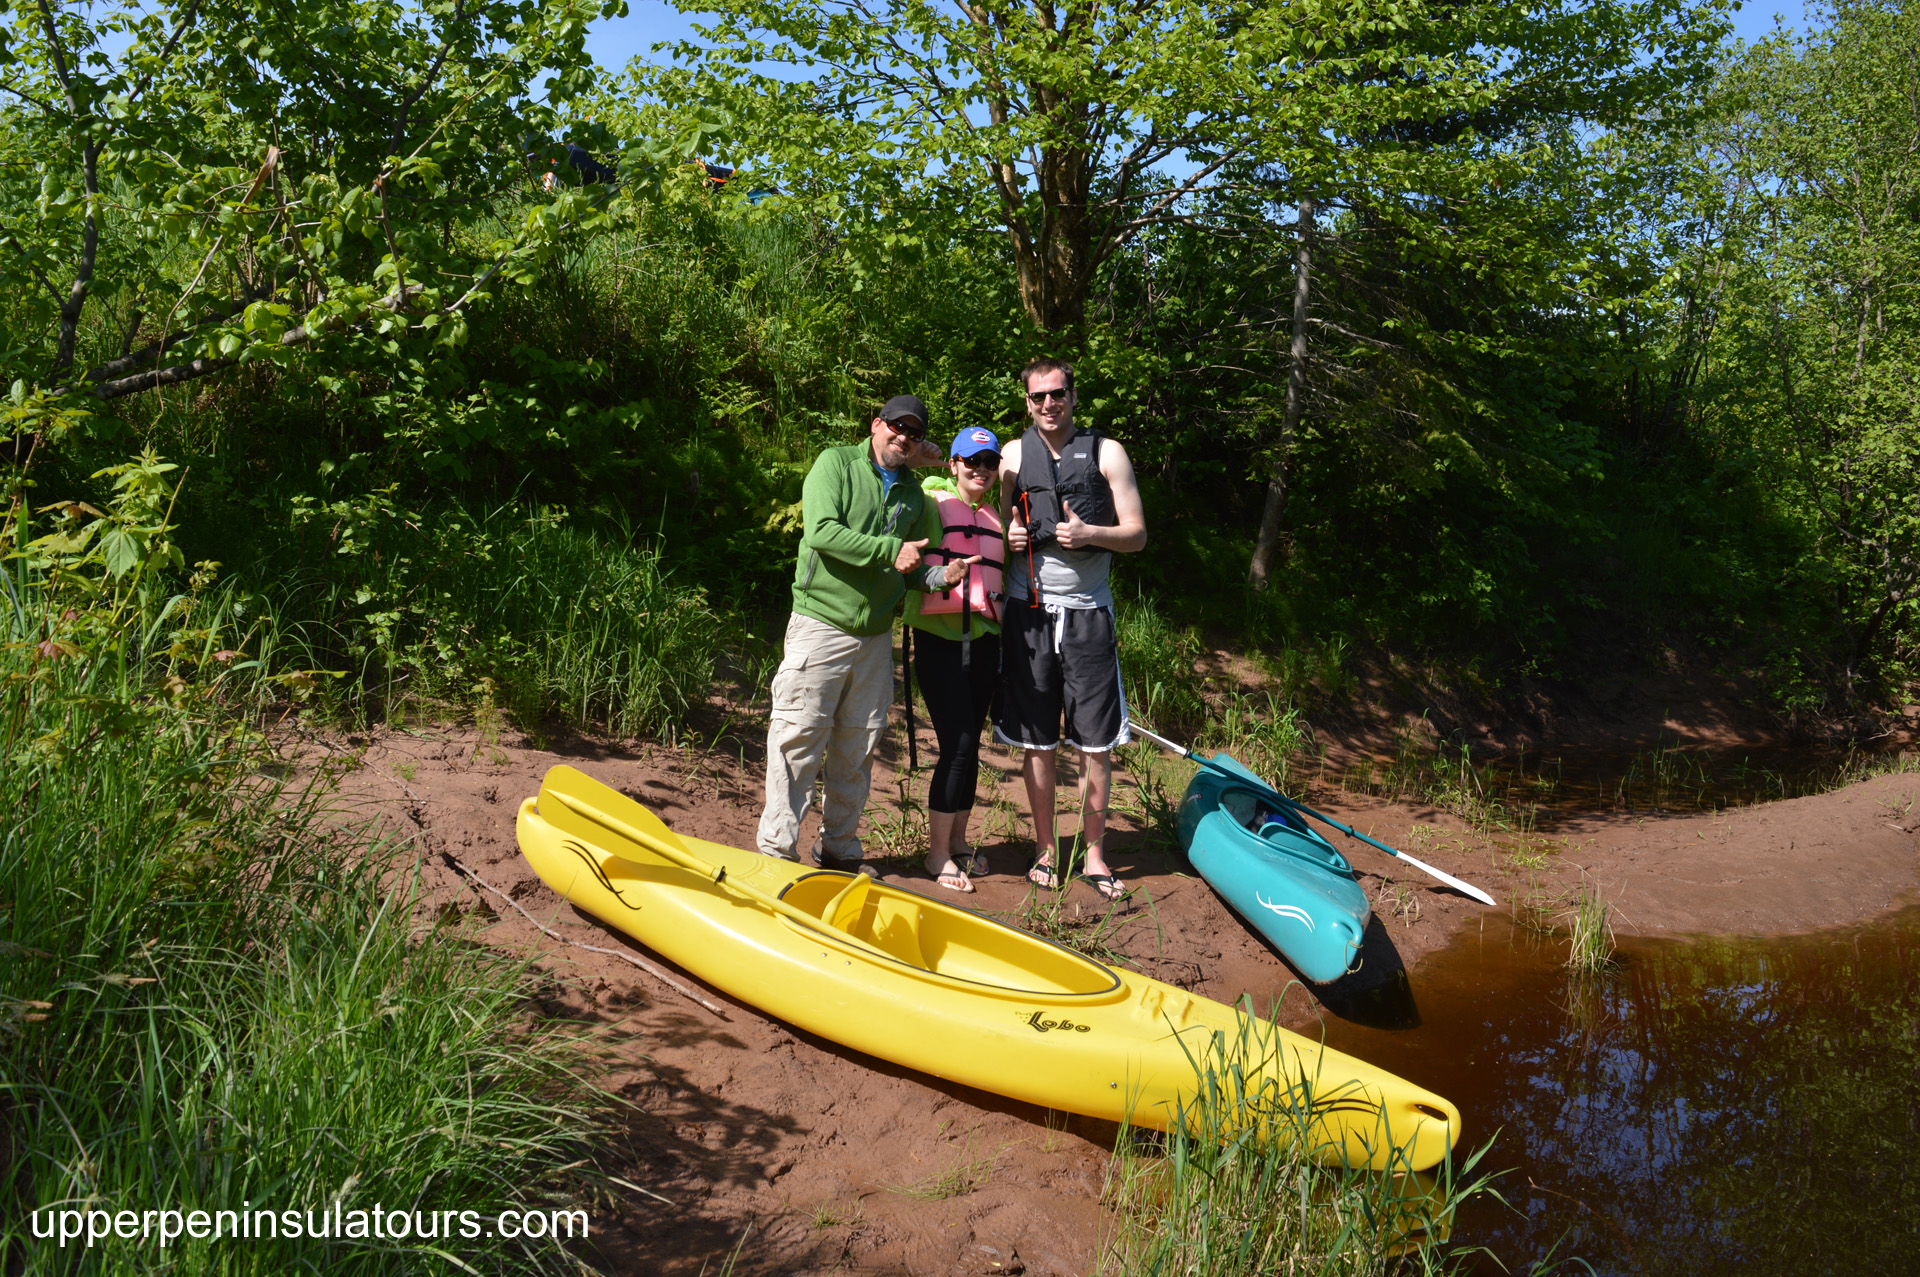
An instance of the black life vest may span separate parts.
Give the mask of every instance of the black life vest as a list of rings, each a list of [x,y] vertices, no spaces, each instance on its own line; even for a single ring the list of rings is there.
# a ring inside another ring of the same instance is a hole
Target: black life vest
[[[1013,509],[1027,525],[1031,546],[1043,547],[1054,543],[1056,525],[1064,520],[1063,505],[1069,504],[1083,523],[1096,526],[1118,525],[1111,487],[1099,469],[1098,454],[1104,435],[1095,430],[1075,430],[1056,461],[1037,428],[1030,428],[1021,437],[1022,457],[1013,495]]]

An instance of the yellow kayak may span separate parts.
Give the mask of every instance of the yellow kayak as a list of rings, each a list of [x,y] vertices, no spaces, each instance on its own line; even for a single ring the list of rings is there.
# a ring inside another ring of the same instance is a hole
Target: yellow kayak
[[[1445,1159],[1460,1137],[1460,1113],[1449,1101],[1386,1072],[1219,1003],[1135,973],[1115,969],[1012,927],[851,873],[820,870],[673,833],[649,810],[570,767],[559,765],[518,811],[517,834],[523,854],[545,883],[570,901],[740,1001],[815,1034],[903,1066],[1047,1108],[1165,1129],[1199,1090],[1197,1063],[1208,1059],[1271,1081],[1319,1158],[1377,1170],[1425,1170]]]

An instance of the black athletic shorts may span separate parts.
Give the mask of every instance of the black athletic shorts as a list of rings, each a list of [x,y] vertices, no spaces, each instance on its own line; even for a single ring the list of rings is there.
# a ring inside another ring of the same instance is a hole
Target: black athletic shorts
[[[1130,740],[1127,708],[1119,670],[1114,617],[1108,608],[1045,610],[1022,599],[1006,599],[1002,636],[1003,690],[995,720],[995,738],[1003,743],[1026,749],[1054,749],[1060,743],[1063,712],[1066,744],[1085,752],[1106,752]]]

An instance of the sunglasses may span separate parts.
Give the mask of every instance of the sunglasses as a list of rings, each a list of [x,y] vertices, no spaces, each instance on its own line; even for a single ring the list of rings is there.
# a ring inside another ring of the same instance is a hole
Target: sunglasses
[[[1036,405],[1040,405],[1051,399],[1057,399],[1064,402],[1071,393],[1071,388],[1058,388],[1056,389],[1045,389],[1037,391],[1029,391],[1026,396],[1029,403]]]
[[[909,424],[894,420],[887,420],[886,424],[889,430],[896,435],[913,442],[923,441],[927,436],[927,429],[925,425],[908,419]]]
[[[977,453],[972,456],[963,458],[953,458],[970,469],[977,470],[997,470],[1001,461],[1000,455],[991,453]]]

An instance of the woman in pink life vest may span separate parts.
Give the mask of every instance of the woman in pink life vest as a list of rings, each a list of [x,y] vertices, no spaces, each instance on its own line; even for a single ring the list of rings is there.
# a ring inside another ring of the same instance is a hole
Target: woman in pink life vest
[[[985,853],[971,848],[966,835],[976,797],[981,732],[1000,685],[1001,580],[1005,553],[1001,523],[986,495],[996,481],[1000,464],[999,440],[990,430],[974,427],[962,430],[950,448],[951,491],[939,477],[922,482],[943,530],[937,546],[929,544],[923,555],[932,565],[978,557],[960,586],[940,593],[909,592],[905,622],[914,629],[914,672],[936,736],[939,751],[929,788],[930,847],[924,866],[942,887],[961,892],[973,891],[969,875],[991,872]]]

